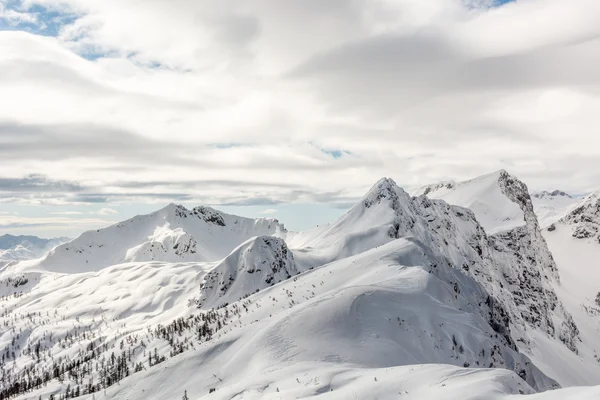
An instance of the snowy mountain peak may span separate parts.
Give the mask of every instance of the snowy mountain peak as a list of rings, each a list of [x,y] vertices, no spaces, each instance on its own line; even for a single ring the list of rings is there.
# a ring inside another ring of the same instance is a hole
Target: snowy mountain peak
[[[108,266],[133,261],[153,261],[186,262],[215,261],[223,258],[239,245],[252,237],[264,235],[285,236],[287,231],[284,226],[276,220],[264,218],[254,219],[227,214],[205,206],[196,207],[190,210],[181,205],[171,204],[151,214],[137,216],[105,228],[86,232],[76,239],[55,249],[37,264],[29,264],[27,268],[69,273],[103,269]]]
[[[542,234],[527,187],[524,183],[504,170],[501,170],[463,182],[459,182],[453,188],[444,188],[430,192],[428,196],[445,200],[449,203],[470,208],[487,233],[493,256],[501,272],[497,279],[503,281],[502,286],[510,288],[510,295],[516,301],[520,317],[532,326],[540,328],[549,335],[558,338],[573,352],[577,352],[578,330],[569,314],[565,312],[553,289],[553,285],[559,278],[556,264]],[[553,319],[564,321],[557,326]]]
[[[479,223],[483,226],[488,234],[505,231],[525,224],[525,212],[533,214],[533,208],[527,205],[529,197],[526,186],[503,169],[495,172],[480,176],[473,179],[461,182],[443,182],[423,187],[415,194],[421,194],[436,199],[441,199],[453,204],[471,209],[475,214]]]
[[[197,217],[205,221],[205,222],[221,226],[226,226],[224,217],[224,213],[207,206],[198,206],[190,210],[182,205],[171,203],[161,210],[169,215],[179,218]]]
[[[207,274],[201,289],[201,297],[197,304],[203,308],[218,308],[224,305],[238,301],[263,289],[290,278],[299,273],[292,253],[288,248],[284,240],[280,238],[269,236],[261,236],[251,239],[238,247]]]
[[[532,197],[538,199],[547,199],[552,200],[556,198],[561,198],[561,197],[570,199],[574,198],[572,196],[565,192],[560,190],[554,190],[552,191],[543,191],[532,194]]]
[[[368,208],[374,204],[379,203],[384,199],[389,200],[393,202],[397,201],[399,191],[403,192],[403,190],[397,186],[394,180],[390,178],[382,178],[370,189],[368,193],[364,196],[363,201],[364,206]]]

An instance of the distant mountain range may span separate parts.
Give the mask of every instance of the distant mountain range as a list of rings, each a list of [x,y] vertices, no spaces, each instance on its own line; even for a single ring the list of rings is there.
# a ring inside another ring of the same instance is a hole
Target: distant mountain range
[[[0,236],[0,267],[10,262],[33,259],[41,257],[53,248],[70,240],[69,238],[64,237],[48,239],[40,238],[36,236],[15,236],[7,234]]]

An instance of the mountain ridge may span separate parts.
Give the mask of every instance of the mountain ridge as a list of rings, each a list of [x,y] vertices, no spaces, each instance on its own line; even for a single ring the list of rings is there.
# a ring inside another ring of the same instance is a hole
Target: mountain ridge
[[[199,206],[190,210],[181,205],[171,203],[155,212],[143,215],[139,215],[104,228],[85,232],[77,238],[56,248],[34,267],[65,272],[72,270],[97,270],[111,265],[133,261],[169,261],[173,262],[192,261],[215,261],[224,257],[243,241],[258,235],[269,235],[284,236],[287,231],[284,226],[275,219],[266,218],[252,219],[224,213],[207,206]]]
[[[330,371],[368,371],[372,379],[389,390],[391,383],[382,378],[385,370],[410,372],[423,364],[452,364],[442,369],[452,376],[502,376],[502,394],[537,393],[573,383],[580,368],[586,383],[600,383],[600,376],[577,354],[589,350],[589,326],[585,324],[583,343],[576,323],[559,298],[559,272],[541,232],[526,185],[503,170],[467,181],[442,185],[424,195],[412,196],[389,178],[382,178],[371,187],[359,202],[333,223],[305,232],[289,232],[277,220],[236,217],[201,205],[191,210],[173,203],[153,213],[141,215],[100,230],[87,232],[40,260],[20,262],[0,272],[0,290],[6,309],[29,318],[0,317],[9,330],[0,333],[0,347],[16,353],[9,363],[0,363],[6,377],[0,388],[9,392],[30,386],[28,376],[50,376],[48,386],[35,386],[20,397],[46,395],[77,387],[86,397],[140,399],[173,397],[166,390],[178,390],[185,386],[193,397],[230,398],[241,392],[259,398],[266,396],[343,396],[345,385]],[[565,372],[559,362],[548,365],[542,355],[555,352],[565,357]],[[433,198],[436,194],[469,204],[472,208]],[[67,366],[61,380],[51,377],[57,366]],[[93,363],[104,358],[117,357],[116,363]],[[586,321],[579,313],[577,323]],[[288,371],[286,379],[278,371]],[[410,389],[405,383],[398,390]]]

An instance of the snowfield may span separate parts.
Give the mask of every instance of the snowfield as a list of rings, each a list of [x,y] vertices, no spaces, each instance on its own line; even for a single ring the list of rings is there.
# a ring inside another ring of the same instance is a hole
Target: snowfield
[[[191,210],[175,205],[96,231],[87,232],[39,259],[11,264],[0,271],[0,346],[3,377],[1,395],[19,399],[74,397],[86,399],[181,399],[186,392],[189,399],[280,399],[301,398],[348,399],[600,399],[600,383],[600,304],[594,303],[600,275],[600,243],[573,238],[576,228],[562,220],[554,231],[541,230],[526,186],[503,170],[463,183],[448,182],[423,188],[419,197],[412,197],[389,179],[381,179],[356,205],[334,223],[304,232],[288,232],[277,220],[241,218],[201,206]]]

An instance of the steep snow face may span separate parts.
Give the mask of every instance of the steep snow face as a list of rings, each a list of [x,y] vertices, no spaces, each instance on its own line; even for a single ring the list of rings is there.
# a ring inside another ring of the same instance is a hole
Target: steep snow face
[[[238,247],[228,256],[217,264],[206,276],[201,288],[201,296],[198,302],[199,307],[205,309],[218,308],[224,305],[238,301],[263,289],[299,274],[292,252],[287,247],[286,243],[280,238],[265,236],[261,236],[249,240]]]
[[[565,311],[554,290],[553,282],[559,280],[556,264],[541,232],[526,185],[503,170],[462,183],[458,183],[451,188],[430,192],[429,196],[441,198],[451,203],[471,208],[486,230],[494,259],[499,267],[500,275],[494,278],[511,293],[523,319],[529,326],[541,329],[545,333],[562,341],[571,351],[576,352],[579,340],[577,327],[569,313]],[[521,331],[518,339],[527,347],[531,346],[526,333]]]
[[[266,235],[284,236],[286,231],[282,224],[272,219],[251,219],[225,214],[208,207],[199,207],[189,210],[182,206],[172,204],[154,213],[138,216],[103,229],[86,232],[76,239],[58,247],[48,254],[46,258],[36,263],[22,264],[23,268],[44,270],[69,273],[74,272],[95,271],[111,265],[133,261],[167,261],[171,262],[194,261],[216,261],[226,256],[241,243],[255,236]]]
[[[538,221],[541,227],[544,228],[556,222],[566,215],[583,200],[580,198],[574,197],[563,191],[555,190],[550,192],[544,191],[532,194],[531,198]]]
[[[431,198],[442,199],[450,204],[459,205],[471,209],[475,214],[479,222],[489,235],[499,232],[506,231],[525,224],[524,212],[519,205],[507,197],[503,184],[509,175],[504,171],[499,171],[464,182],[447,184],[447,182],[422,188],[419,194],[425,195]]]
[[[41,257],[46,253],[55,247],[70,240],[71,239],[65,237],[49,239],[45,239],[34,236],[16,236],[5,234],[7,235],[0,236],[0,267],[1,267],[13,261],[29,260]]]
[[[555,284],[555,290],[567,310],[571,313],[580,332],[581,343],[578,344],[579,352],[579,357],[573,359],[571,355],[561,353],[559,349],[542,354],[544,363],[550,365],[564,365],[561,378],[565,384],[575,384],[580,385],[593,383],[600,384],[600,298],[598,294],[600,290],[600,245],[592,239],[580,239],[572,236],[572,231],[570,227],[558,223],[553,231],[545,230],[544,235],[555,259],[561,276],[560,284]]]
[[[570,382],[581,383],[598,382],[600,370],[600,288],[600,193],[594,193],[584,199],[568,214],[544,230],[544,235],[555,259],[561,276],[561,285],[555,285],[555,289],[567,309],[572,315],[580,333],[581,342],[578,346],[581,360],[571,360],[558,351],[546,353],[543,362],[550,365],[564,362],[573,372],[568,374]]]
[[[596,192],[588,196],[570,212],[558,221],[558,225],[562,225],[571,231],[574,238],[591,241],[594,241],[600,245],[600,192]],[[552,230],[557,226],[551,226],[547,229]]]

